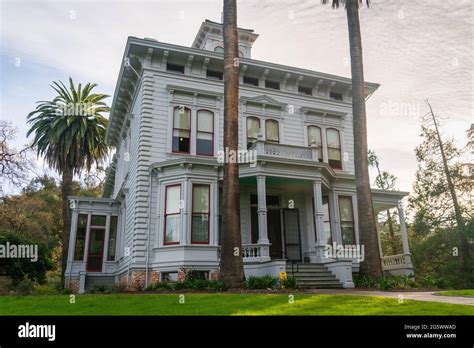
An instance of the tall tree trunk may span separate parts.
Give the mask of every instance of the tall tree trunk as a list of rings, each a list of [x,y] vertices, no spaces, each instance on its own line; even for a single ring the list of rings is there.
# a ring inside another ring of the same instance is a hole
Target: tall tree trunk
[[[459,230],[458,234],[460,239],[461,247],[461,254],[463,267],[466,272],[470,267],[469,256],[469,244],[465,229],[464,220],[462,216],[461,209],[458,200],[454,184],[452,180],[450,170],[449,172],[448,162],[445,154],[444,147],[438,127],[436,118],[433,112],[431,104],[427,101],[430,111],[434,125],[440,151],[443,163],[443,166],[447,182],[448,187],[454,207],[455,213],[456,222]]]
[[[392,254],[393,255],[397,255],[398,253],[398,246],[396,242],[394,231],[393,222],[390,211],[389,209],[386,210],[387,216],[387,222],[389,229],[390,243]]]
[[[241,253],[241,245],[239,187],[239,171],[237,155],[235,163],[224,163],[223,190],[222,234],[220,264],[220,279],[230,288],[237,288],[242,286],[244,278],[243,261]],[[236,0],[224,0],[223,16],[224,44],[224,148],[230,153],[238,151],[238,105],[239,83],[238,44],[237,17],[237,9]]]
[[[358,214],[360,242],[365,248],[365,261],[360,264],[360,274],[379,277],[383,274],[381,262],[375,218],[373,209],[368,166],[368,156],[366,115],[365,102],[365,92],[363,66],[363,60],[361,36],[359,18],[359,9],[358,0],[347,0],[346,5],[350,47],[352,82],[353,133],[354,135],[354,155],[356,186],[358,209]]]
[[[67,197],[72,194],[72,184],[73,176],[72,171],[68,170],[63,172],[62,177],[61,193],[62,199],[62,218],[63,222],[62,241],[62,247],[61,270],[61,281],[64,286],[65,274],[67,263],[69,246],[70,228],[69,202]]]

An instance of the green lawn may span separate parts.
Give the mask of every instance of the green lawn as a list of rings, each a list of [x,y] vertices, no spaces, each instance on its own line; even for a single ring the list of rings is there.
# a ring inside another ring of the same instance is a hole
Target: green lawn
[[[438,295],[449,296],[457,296],[470,297],[474,297],[474,289],[468,289],[464,290],[455,290],[439,292],[435,293]]]
[[[71,304],[69,295],[53,296],[6,296],[0,297],[0,315],[152,315],[474,315],[474,306],[404,300],[400,305],[397,299],[392,299],[377,297],[346,295],[318,295],[294,294],[294,303],[289,303],[289,296],[284,294],[184,294],[184,304],[180,304],[180,294],[112,294],[110,295],[76,295],[75,304]]]

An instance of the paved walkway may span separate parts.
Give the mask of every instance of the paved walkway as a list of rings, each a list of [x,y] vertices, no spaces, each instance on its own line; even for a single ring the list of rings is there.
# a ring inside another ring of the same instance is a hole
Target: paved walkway
[[[417,291],[392,291],[366,290],[344,289],[315,289],[310,291],[313,293],[320,294],[338,294],[366,296],[379,296],[391,298],[398,298],[399,295],[403,295],[404,299],[433,302],[437,302],[454,304],[458,304],[469,305],[474,306],[474,297],[464,297],[446,296],[434,295],[434,292]]]

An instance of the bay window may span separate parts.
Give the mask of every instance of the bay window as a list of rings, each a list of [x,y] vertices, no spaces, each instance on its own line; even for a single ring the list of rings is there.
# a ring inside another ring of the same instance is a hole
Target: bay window
[[[196,154],[201,155],[213,156],[214,152],[214,114],[207,110],[199,110],[197,113],[197,131],[196,150]]]
[[[191,244],[209,244],[210,210],[210,186],[202,184],[193,184],[192,190],[192,212],[191,235]]]
[[[315,146],[317,150],[318,156],[318,160],[319,162],[323,162],[322,149],[322,145],[321,130],[319,127],[315,126],[309,126],[307,127],[308,145],[311,146]]]
[[[355,227],[353,207],[352,200],[352,196],[339,196],[339,205],[341,225],[341,233],[342,241],[343,245],[354,245],[356,241],[355,238]]]
[[[167,245],[179,244],[180,219],[181,217],[181,207],[180,203],[181,199],[181,185],[166,186],[165,197],[165,214],[164,221],[165,225],[164,228],[164,244]]]
[[[265,121],[266,141],[269,142],[275,143],[279,143],[279,125],[278,121],[268,119],[268,120]]]
[[[182,106],[174,107],[173,122],[173,129],[172,150],[173,152],[186,153],[190,153],[191,124],[191,110],[187,108]]]
[[[342,169],[341,146],[339,131],[331,128],[326,130],[328,131],[326,133],[327,137],[328,162],[331,168],[336,169]]]
[[[109,237],[108,252],[107,261],[115,261],[116,248],[117,232],[118,216],[111,216],[109,232]]]

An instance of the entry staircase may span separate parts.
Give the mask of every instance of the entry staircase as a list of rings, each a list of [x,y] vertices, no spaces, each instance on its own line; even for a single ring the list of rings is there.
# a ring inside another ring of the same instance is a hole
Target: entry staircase
[[[287,262],[286,269],[287,276],[291,276],[295,278],[298,286],[304,289],[315,288],[319,289],[338,288],[343,288],[342,284],[338,280],[332,272],[322,264],[316,264],[296,262]]]

